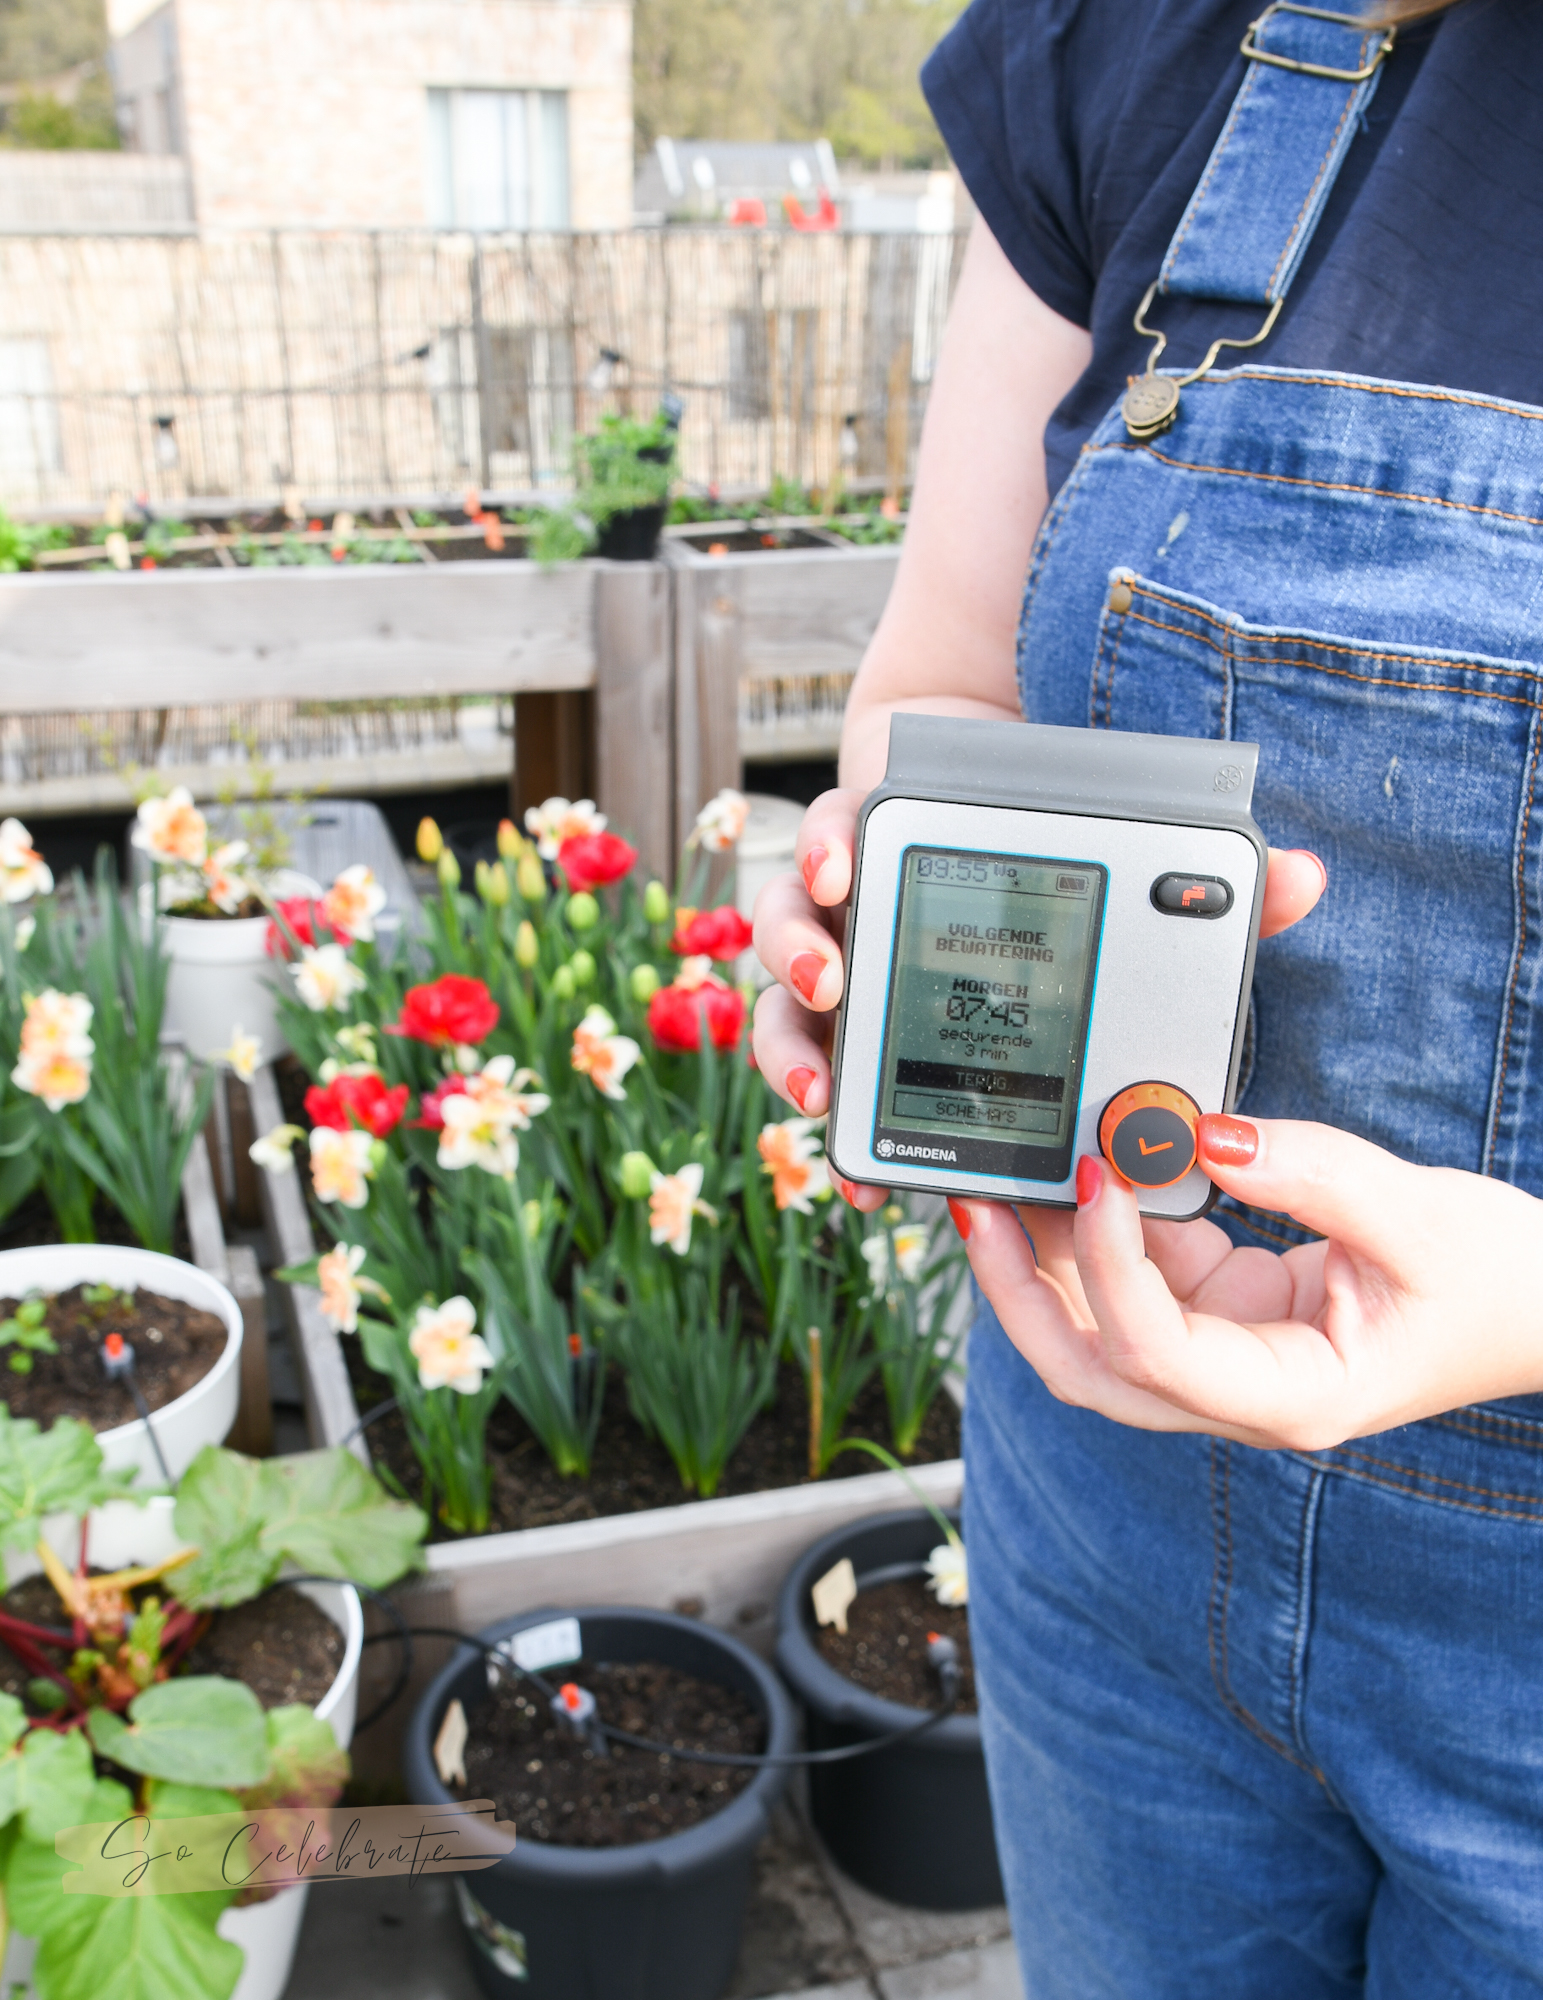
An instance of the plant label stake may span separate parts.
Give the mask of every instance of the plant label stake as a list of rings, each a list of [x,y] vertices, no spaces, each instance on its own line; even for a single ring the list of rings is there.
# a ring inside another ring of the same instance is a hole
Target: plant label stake
[[[817,1620],[820,1625],[833,1625],[843,1636],[848,1631],[846,1612],[857,1595],[856,1575],[850,1558],[844,1557],[812,1586],[811,1597]]]
[[[836,1037],[827,1149],[833,1172],[858,1183],[1074,1208],[1077,1157],[1101,1154],[1138,1194],[1142,1214],[1187,1221],[1205,1212],[1217,1195],[1198,1157],[1199,1116],[1232,1109],[1241,1058],[1266,869],[1266,846],[1249,810],[1258,751],[1249,743],[900,714],[892,718],[886,779],[861,810],[849,922],[846,990]],[[1108,617],[1131,617],[1140,581],[1117,571]]]
[[[447,1786],[453,1781],[465,1786],[467,1782],[464,1766],[464,1752],[469,1732],[464,1709],[459,1699],[455,1699],[449,1705],[433,1745],[435,1765],[441,1780]]]

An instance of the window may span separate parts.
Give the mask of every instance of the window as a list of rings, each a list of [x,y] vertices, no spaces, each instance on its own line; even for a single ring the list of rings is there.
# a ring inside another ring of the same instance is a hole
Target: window
[[[59,413],[49,352],[45,340],[32,338],[0,338],[0,489],[15,495],[42,493],[49,475],[62,471]]]
[[[428,93],[430,221],[433,227],[474,230],[565,229],[570,224],[567,101],[566,93],[536,90],[432,89]]]

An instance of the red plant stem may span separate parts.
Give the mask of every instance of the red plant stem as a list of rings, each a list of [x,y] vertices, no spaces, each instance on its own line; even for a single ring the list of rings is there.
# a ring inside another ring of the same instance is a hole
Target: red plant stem
[[[169,1671],[173,1670],[206,1633],[212,1620],[212,1613],[197,1614],[187,1612],[189,1623],[178,1635],[169,1649],[163,1646],[162,1661]]]
[[[0,1639],[12,1634],[35,1643],[46,1643],[64,1648],[74,1644],[71,1635],[60,1630],[36,1625],[0,1612]]]
[[[57,1668],[49,1662],[29,1639],[13,1631],[0,1631],[0,1639],[23,1666],[27,1667],[36,1675],[50,1679],[66,1691],[75,1707],[84,1707],[81,1691]]]

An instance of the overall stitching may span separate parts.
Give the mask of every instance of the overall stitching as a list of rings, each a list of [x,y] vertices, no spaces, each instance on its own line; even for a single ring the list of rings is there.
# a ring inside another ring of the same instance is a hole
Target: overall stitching
[[[1180,470],[1246,479],[1387,500],[1424,504],[1535,527],[1543,526],[1543,519],[1474,503],[1450,500],[1437,496],[1397,490],[1378,489],[1346,482],[1334,482],[1298,476],[1188,461],[1158,451],[1151,445],[1114,439],[1084,448],[1094,451],[1144,452],[1156,461]]]
[[[1279,387],[1316,386],[1371,395],[1385,395],[1410,400],[1450,403],[1461,407],[1479,409],[1532,422],[1543,422],[1543,410],[1440,388],[1357,380],[1343,376],[1314,374],[1303,371],[1269,368],[1256,363],[1221,372],[1206,378],[1208,391],[1247,381],[1266,382]]]
[[[1508,1518],[1532,1520],[1543,1526],[1543,1495],[1497,1490],[1450,1478],[1353,1449],[1347,1445],[1332,1448],[1340,1457],[1376,1467],[1412,1480],[1450,1488],[1456,1492],[1482,1496],[1486,1499],[1512,1502],[1539,1509],[1537,1516],[1510,1514]],[[1437,1504],[1465,1506],[1469,1503],[1446,1499],[1441,1495],[1422,1495]],[[1333,1464],[1333,1459],[1326,1455],[1313,1461],[1319,1464]],[[1483,1512],[1495,1511],[1487,1508],[1477,1508]]]
[[[1227,1440],[1212,1438],[1210,1448],[1211,1490],[1214,1553],[1212,1586],[1208,1619],[1208,1647],[1213,1683],[1226,1710],[1256,1737],[1286,1761],[1324,1782],[1321,1772],[1303,1760],[1253,1716],[1231,1688],[1227,1649],[1228,1609],[1232,1584],[1233,1546],[1230,1507],[1230,1445]],[[1221,1461],[1221,1510],[1219,1515],[1217,1465]]]
[[[1477,1406],[1469,1406],[1455,1412],[1443,1413],[1423,1421],[1442,1425],[1489,1442],[1501,1443],[1530,1451],[1543,1451],[1543,1425],[1534,1419],[1517,1418]],[[1506,1430],[1520,1435],[1503,1435]]]
[[[1090,727],[1109,729],[1112,725],[1112,683],[1127,614],[1117,614],[1110,611],[1106,603],[1105,615],[1101,621],[1098,651],[1095,657],[1090,692]],[[1100,683],[1100,668],[1104,657],[1106,641],[1111,630],[1115,633],[1113,649],[1110,653],[1107,676]]]
[[[1265,287],[1265,300],[1271,301],[1272,289],[1302,230],[1304,222],[1319,187],[1329,169],[1346,122],[1361,96],[1364,85],[1353,85],[1317,173],[1288,236],[1286,243]],[[1358,66],[1364,66],[1369,36],[1363,36]]]
[[[1490,1131],[1484,1157],[1484,1173],[1489,1174],[1493,1165],[1499,1123],[1502,1116],[1518,982],[1527,944],[1527,907],[1526,876],[1528,836],[1535,788],[1539,748],[1537,721],[1535,716],[1530,731],[1532,742],[1520,839],[1518,843],[1515,880],[1517,936],[1508,983],[1508,998]]]
[[[1168,290],[1167,275],[1173,267],[1179,251],[1210,184],[1233,137],[1243,106],[1256,87],[1259,66],[1250,66],[1250,72],[1234,99],[1230,113],[1204,174],[1164,258],[1159,274],[1160,288],[1165,294]]]
[[[1290,1677],[1292,1726],[1294,1739],[1303,1756],[1316,1772],[1318,1767],[1305,1738],[1305,1678],[1312,1609],[1314,1558],[1317,1526],[1326,1475],[1318,1470],[1310,1481],[1304,1498],[1298,1547],[1297,1612],[1291,1656]],[[1320,1780],[1330,1789],[1319,1771]]]

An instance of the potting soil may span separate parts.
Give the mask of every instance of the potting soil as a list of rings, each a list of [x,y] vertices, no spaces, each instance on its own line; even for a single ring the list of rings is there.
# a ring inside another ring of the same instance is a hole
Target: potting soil
[[[98,1432],[134,1421],[138,1413],[128,1383],[107,1379],[97,1350],[108,1333],[118,1332],[134,1348],[138,1384],[152,1413],[184,1394],[207,1374],[223,1354],[228,1338],[226,1324],[215,1314],[142,1288],[93,1306],[77,1285],[49,1299],[44,1324],[58,1346],[57,1354],[29,1351],[30,1370],[21,1373],[10,1367],[11,1358],[25,1351],[16,1344],[0,1347],[0,1394],[13,1417],[30,1417],[46,1427],[60,1416],[82,1417]],[[0,1321],[13,1315],[20,1300],[0,1298]]]
[[[498,1818],[514,1820],[520,1839],[562,1846],[601,1848],[631,1845],[682,1832],[723,1809],[754,1779],[754,1769],[700,1764],[614,1744],[608,1758],[559,1733],[542,1694],[527,1682],[504,1683],[468,1711],[469,1737],[463,1754],[467,1785],[454,1787],[458,1797],[494,1799]],[[594,1693],[602,1720],[639,1736],[688,1748],[752,1755],[763,1748],[765,1729],[750,1701],[728,1689],[656,1663],[605,1664],[585,1661],[553,1672],[553,1680],[574,1681]]]
[[[977,1705],[966,1608],[940,1605],[922,1576],[892,1580],[861,1591],[847,1611],[848,1632],[841,1634],[832,1627],[820,1627],[815,1641],[823,1658],[839,1673],[866,1690],[900,1705],[924,1710],[936,1707],[941,1699],[941,1682],[927,1655],[927,1635],[934,1632],[954,1640],[960,1653],[960,1689],[956,1709],[962,1713],[976,1713]]]

